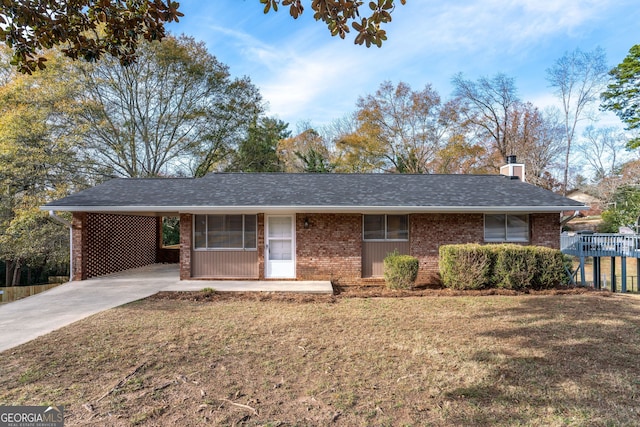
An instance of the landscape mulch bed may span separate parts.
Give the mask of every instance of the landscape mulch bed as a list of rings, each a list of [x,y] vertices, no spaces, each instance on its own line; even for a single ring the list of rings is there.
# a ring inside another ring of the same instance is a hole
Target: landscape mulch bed
[[[600,291],[587,287],[563,287],[541,290],[528,290],[518,291],[505,289],[455,290],[436,285],[421,285],[411,290],[392,290],[380,285],[346,286],[333,285],[334,291],[333,295],[323,294],[287,292],[232,292],[206,291],[160,292],[150,297],[149,300],[175,300],[205,302],[210,301],[244,300],[265,301],[274,301],[298,303],[322,303],[333,302],[341,298],[396,298],[419,297],[488,296],[500,295],[505,296],[536,295],[563,295],[596,294],[600,296],[612,296],[610,291]]]

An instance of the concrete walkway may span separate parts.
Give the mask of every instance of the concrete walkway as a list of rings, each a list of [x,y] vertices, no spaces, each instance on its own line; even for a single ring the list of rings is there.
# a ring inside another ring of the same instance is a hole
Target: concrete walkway
[[[160,291],[199,291],[205,288],[211,288],[217,291],[257,291],[292,292],[333,293],[332,287],[329,281],[215,281],[197,280],[179,281],[178,265],[164,264],[157,264],[110,275],[81,281],[67,283],[30,297],[6,304],[0,305],[0,352],[4,351],[99,312],[150,296]]]

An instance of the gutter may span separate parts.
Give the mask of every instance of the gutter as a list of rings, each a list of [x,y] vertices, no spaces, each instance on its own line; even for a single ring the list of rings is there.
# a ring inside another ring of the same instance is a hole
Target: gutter
[[[69,232],[70,254],[70,269],[69,282],[73,281],[73,227],[71,223],[65,219],[60,217],[55,214],[53,210],[49,210],[49,217],[53,220],[66,226],[69,228]]]
[[[510,212],[543,213],[588,210],[590,206],[456,206],[365,206],[293,205],[276,206],[272,205],[222,206],[137,206],[133,205],[125,206],[53,206],[42,206],[41,209],[54,209],[59,211],[113,213],[129,214],[134,213],[148,213],[152,214],[171,213],[286,213],[296,212],[301,213],[445,213],[501,213]]]

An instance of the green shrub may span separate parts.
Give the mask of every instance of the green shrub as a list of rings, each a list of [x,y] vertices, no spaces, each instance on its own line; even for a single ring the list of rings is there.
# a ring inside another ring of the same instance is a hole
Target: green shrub
[[[533,281],[539,268],[536,255],[536,248],[530,246],[526,247],[514,245],[500,245],[496,247],[497,252],[496,263],[494,274],[494,280],[497,287],[506,289],[519,290],[533,287]]]
[[[445,245],[440,247],[440,258],[439,262],[441,279],[446,287],[457,289],[477,289],[495,287],[517,290],[528,289],[544,289],[566,284],[568,280],[565,269],[566,262],[563,254],[558,250],[542,247],[507,244],[493,245],[467,244],[463,245]]]
[[[484,246],[477,244],[467,244],[463,245],[444,245],[440,247],[439,252],[440,259],[439,262],[441,279],[446,287],[457,289],[480,289],[491,286],[491,280],[495,255],[490,246]]]
[[[384,276],[387,287],[391,289],[411,289],[413,286],[417,277],[419,266],[419,262],[417,258],[409,255],[400,255],[397,250],[385,256],[384,263]]]
[[[548,248],[540,247],[536,252],[538,269],[534,280],[534,288],[539,289],[545,289],[552,288],[559,285],[566,285],[570,282],[567,273],[566,268],[571,266],[571,259],[560,251]]]

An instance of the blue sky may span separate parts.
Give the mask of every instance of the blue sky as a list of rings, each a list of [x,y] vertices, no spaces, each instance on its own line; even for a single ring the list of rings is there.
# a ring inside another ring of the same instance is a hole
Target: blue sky
[[[417,91],[430,82],[444,100],[451,97],[451,77],[459,72],[472,79],[501,72],[515,78],[521,99],[543,108],[555,102],[545,77],[545,71],[565,52],[579,48],[588,52],[598,46],[604,48],[611,66],[618,64],[627,54],[631,46],[640,43],[640,8],[637,0],[408,0],[405,6],[397,5],[392,21],[386,28],[389,39],[380,49],[353,45],[353,35],[344,40],[331,36],[322,22],[314,22],[309,6],[299,20],[292,20],[286,8],[264,16],[259,0],[217,0],[209,1],[183,0],[179,8],[185,15],[179,24],[170,24],[168,28],[174,34],[185,33],[205,42],[210,52],[229,67],[233,76],[248,75],[269,104],[268,114],[290,123],[290,129],[295,130],[298,123],[306,120],[318,127],[353,112],[358,97],[374,93],[382,81],[405,82]]]

